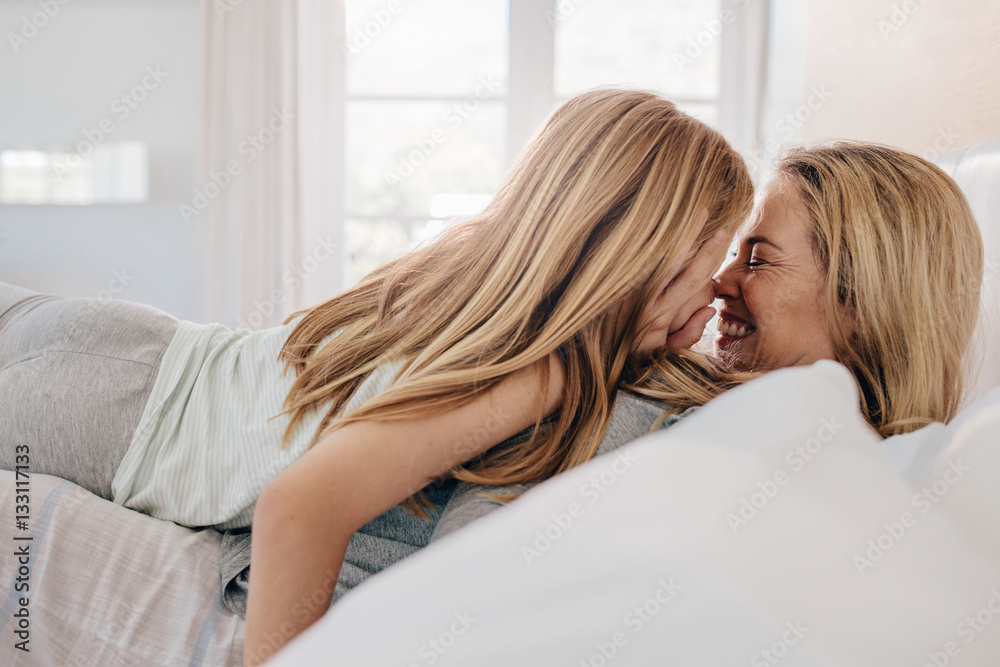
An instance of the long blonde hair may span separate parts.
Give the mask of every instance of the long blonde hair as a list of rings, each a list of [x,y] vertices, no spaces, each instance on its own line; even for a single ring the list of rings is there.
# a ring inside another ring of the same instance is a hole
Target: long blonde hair
[[[283,347],[280,358],[298,374],[283,407],[291,416],[282,445],[286,446],[295,427],[313,410],[326,410],[311,444],[332,430],[355,421],[415,419],[458,408],[499,383],[506,375],[558,353],[565,370],[565,393],[551,428],[537,428],[545,416],[539,412],[532,437],[516,446],[478,456],[450,472],[457,479],[490,485],[538,481],[591,459],[606,427],[619,379],[637,333],[639,312],[681,257],[683,242],[694,235],[699,212],[708,209],[710,218],[698,237],[698,245],[721,227],[733,232],[752,207],[752,182],[743,160],[719,134],[655,95],[636,91],[598,90],[575,97],[554,112],[529,143],[486,209],[473,219],[452,225],[439,239],[375,270],[355,287],[305,312]],[[338,413],[376,366],[396,359],[406,362],[392,387],[348,414]],[[615,336],[603,335],[611,308],[636,288],[640,297]],[[426,499],[418,491],[403,506],[421,516]],[[342,327],[335,344],[319,347],[320,341]]]
[[[978,316],[984,256],[981,236],[972,212],[959,186],[940,168],[919,156],[891,147],[867,143],[841,141],[793,151],[781,160],[776,173],[794,188],[812,218],[816,252],[827,271],[825,292],[829,318],[828,329],[840,362],[853,371],[861,389],[863,409],[869,422],[883,437],[908,432],[934,421],[949,421],[962,405],[965,364]]]

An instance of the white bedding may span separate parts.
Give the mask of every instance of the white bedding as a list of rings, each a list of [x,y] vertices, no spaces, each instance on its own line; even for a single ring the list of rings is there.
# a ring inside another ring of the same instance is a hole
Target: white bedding
[[[1000,391],[980,403],[951,437],[955,447],[923,483],[904,482],[859,414],[855,384],[846,369],[829,361],[811,367],[782,370],[729,392],[673,428],[654,434],[547,482],[510,505],[392,567],[340,604],[275,657],[276,666],[327,665],[331,655],[350,665],[728,665],[832,665],[880,667],[934,665],[996,666],[1000,661],[1000,555],[995,538],[1000,498],[998,444],[1000,429]],[[937,502],[915,503],[921,490],[942,490]],[[977,614],[992,621],[975,632],[965,619]],[[649,619],[641,622],[636,607],[645,607]]]
[[[1000,388],[993,391],[948,427],[934,427],[879,443],[857,413],[855,388],[845,370],[828,362],[811,368],[780,371],[727,394],[674,427],[546,483],[513,504],[373,578],[339,602],[321,622],[275,660],[278,665],[324,665],[333,650],[349,665],[421,665],[596,664],[613,650],[615,664],[746,664],[773,643],[789,652],[782,665],[919,665],[953,640],[962,617],[985,607],[993,586],[1000,587],[1000,486]],[[219,533],[189,529],[132,512],[56,478],[36,474],[31,481],[30,654],[14,650],[16,556],[13,548],[0,549],[0,575],[5,592],[0,665],[240,665],[244,622],[220,606],[217,564]],[[919,521],[862,575],[854,560],[908,509]],[[953,458],[970,468],[925,516],[913,503],[913,493],[944,477]],[[963,665],[995,665],[988,656],[1000,655],[1000,614],[995,625],[960,647]],[[0,471],[0,508],[7,545],[14,545],[14,474]],[[754,517],[740,518],[741,499],[778,489]],[[648,623],[628,610],[646,603],[656,612]],[[439,653],[431,642],[441,640],[455,646]],[[672,584],[682,587],[668,603],[664,602]],[[548,544],[536,531],[550,532]]]

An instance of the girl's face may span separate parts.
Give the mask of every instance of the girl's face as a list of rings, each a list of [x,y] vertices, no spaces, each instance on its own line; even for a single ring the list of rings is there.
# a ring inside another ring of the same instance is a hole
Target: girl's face
[[[689,299],[673,314],[664,312],[655,299],[645,306],[640,316],[638,329],[640,333],[633,346],[633,353],[647,355],[658,349],[668,346],[668,336],[682,329],[698,311],[709,306],[714,299],[713,283],[709,280],[705,280],[703,285],[693,291]],[[702,323],[699,333],[703,331],[706,324]]]
[[[689,347],[699,340],[706,324],[716,312],[709,306],[715,298],[711,276],[722,264],[729,238],[720,232],[718,238],[707,241],[700,247],[684,268],[644,305],[638,317],[637,336],[632,345],[630,352],[642,356],[648,355],[661,348],[670,347]],[[623,314],[632,312],[636,307],[640,288],[636,288],[611,311],[609,320],[618,332],[622,324]],[[708,219],[708,210],[703,210],[697,229],[699,233]]]

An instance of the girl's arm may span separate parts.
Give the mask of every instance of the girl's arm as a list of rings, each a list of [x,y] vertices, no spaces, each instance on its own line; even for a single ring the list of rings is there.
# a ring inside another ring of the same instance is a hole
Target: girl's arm
[[[557,408],[562,397],[564,374],[554,354],[549,359],[549,387],[541,388],[541,362],[512,374],[492,389],[463,407],[435,416],[404,421],[351,423],[324,438],[273,481],[258,498],[253,521],[252,565],[247,607],[244,666],[258,665],[323,615],[328,608],[349,541],[356,530],[450,470],[533,424],[540,401],[547,415]],[[481,436],[484,426],[490,437]]]

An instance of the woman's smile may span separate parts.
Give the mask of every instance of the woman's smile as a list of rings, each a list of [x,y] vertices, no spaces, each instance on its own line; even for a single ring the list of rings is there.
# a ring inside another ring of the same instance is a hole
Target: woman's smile
[[[719,314],[719,319],[717,327],[719,342],[720,347],[725,347],[736,340],[745,338],[750,336],[756,332],[756,328],[747,321],[723,309]]]

